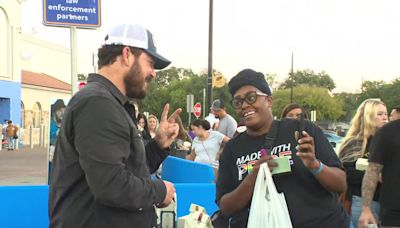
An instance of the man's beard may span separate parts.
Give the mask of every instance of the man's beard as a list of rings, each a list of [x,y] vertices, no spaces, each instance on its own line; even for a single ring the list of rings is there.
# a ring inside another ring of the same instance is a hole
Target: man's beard
[[[146,90],[143,89],[143,84],[146,83],[142,77],[143,73],[140,64],[136,61],[124,78],[124,83],[127,97],[132,98],[142,99],[144,98],[146,94]]]

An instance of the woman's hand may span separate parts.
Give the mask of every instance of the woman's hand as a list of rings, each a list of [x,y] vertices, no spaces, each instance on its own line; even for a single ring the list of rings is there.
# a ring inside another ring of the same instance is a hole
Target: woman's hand
[[[312,137],[305,131],[302,132],[303,137],[299,140],[299,134],[296,130],[295,135],[295,137],[298,142],[298,146],[296,148],[297,150],[296,155],[301,159],[303,163],[307,168],[311,170],[316,169],[320,166],[320,162],[316,159],[315,152],[315,146],[313,137]]]

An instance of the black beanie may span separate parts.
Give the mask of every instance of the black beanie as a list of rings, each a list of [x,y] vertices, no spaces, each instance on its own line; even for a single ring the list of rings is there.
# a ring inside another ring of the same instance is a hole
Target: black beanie
[[[268,84],[263,74],[259,72],[257,72],[251,69],[245,69],[241,71],[230,80],[228,84],[229,90],[232,96],[233,96],[235,92],[243,86],[247,85],[251,85],[257,88],[262,92],[268,95],[272,94]]]

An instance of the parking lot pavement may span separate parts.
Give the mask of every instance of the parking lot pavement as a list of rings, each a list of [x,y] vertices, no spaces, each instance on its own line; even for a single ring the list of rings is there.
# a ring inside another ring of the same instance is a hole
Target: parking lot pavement
[[[0,152],[0,185],[38,185],[47,184],[47,149],[43,147],[35,147],[32,149],[27,146],[25,146],[17,150],[8,151],[5,147]]]

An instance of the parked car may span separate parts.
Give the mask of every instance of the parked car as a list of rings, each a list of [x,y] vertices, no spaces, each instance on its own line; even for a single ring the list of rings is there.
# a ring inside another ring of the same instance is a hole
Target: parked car
[[[327,130],[323,130],[323,132],[325,136],[328,140],[336,152],[337,154],[338,152],[340,147],[341,141],[342,143],[343,138],[337,135],[335,132]]]

